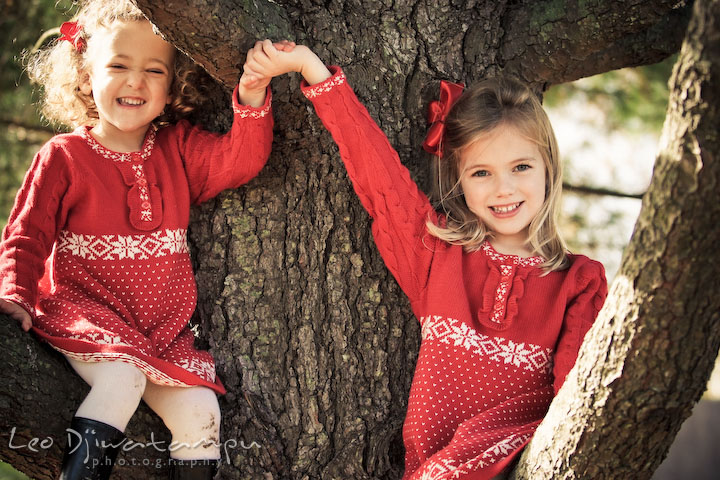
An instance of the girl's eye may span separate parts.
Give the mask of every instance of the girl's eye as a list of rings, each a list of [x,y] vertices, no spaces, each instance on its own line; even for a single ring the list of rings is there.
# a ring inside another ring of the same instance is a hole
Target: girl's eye
[[[112,69],[125,69],[126,67],[124,65],[120,64],[111,64],[109,67]]]
[[[157,74],[161,74],[161,75],[165,73],[163,70],[157,69],[149,69],[148,72],[150,73]]]
[[[526,164],[521,164],[516,166],[516,170],[520,172],[526,171],[532,168],[530,165]]]
[[[485,177],[489,175],[489,172],[486,170],[478,170],[473,173],[472,176],[477,177]]]

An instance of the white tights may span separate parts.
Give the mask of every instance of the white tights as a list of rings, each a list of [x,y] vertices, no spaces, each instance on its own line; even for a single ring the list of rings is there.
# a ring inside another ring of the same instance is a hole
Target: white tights
[[[145,375],[137,368],[132,365],[118,361],[92,363],[78,361],[68,358],[69,363],[75,370],[90,386],[91,390],[76,412],[76,416],[103,422],[123,431],[137,408],[141,399],[160,416],[171,433],[170,456],[175,459],[188,460],[220,459],[219,436],[221,415],[216,395],[212,390],[206,387],[173,387],[156,385],[148,381]]]

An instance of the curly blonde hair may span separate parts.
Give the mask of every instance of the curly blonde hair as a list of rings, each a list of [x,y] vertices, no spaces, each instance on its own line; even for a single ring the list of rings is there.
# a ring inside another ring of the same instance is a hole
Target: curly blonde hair
[[[427,221],[428,233],[453,244],[463,245],[468,252],[479,249],[484,241],[493,235],[467,205],[460,184],[461,152],[468,146],[500,126],[512,126],[528,139],[537,144],[545,165],[546,177],[545,199],[539,212],[530,224],[528,244],[534,253],[545,258],[542,268],[547,272],[565,268],[568,264],[567,249],[558,229],[558,222],[562,185],[562,167],[559,159],[558,146],[551,123],[538,98],[527,86],[516,80],[508,77],[498,77],[485,80],[467,89],[453,106],[445,121],[445,130],[442,142],[444,153],[442,158],[434,155],[434,181],[431,195],[445,213],[443,226]]]
[[[71,42],[57,39],[47,46],[30,53],[26,58],[28,74],[31,80],[42,87],[40,102],[42,115],[53,124],[64,125],[73,129],[82,125],[95,125],[98,119],[98,112],[92,96],[84,94],[80,89],[87,66],[87,48],[78,50]],[[175,122],[191,113],[204,99],[205,77],[199,66],[181,52],[176,50],[173,69],[174,75],[171,87],[172,102],[154,122],[159,126]],[[81,38],[85,45],[99,29],[108,28],[114,21],[148,21],[143,13],[129,0],[81,0],[76,20],[81,29]]]

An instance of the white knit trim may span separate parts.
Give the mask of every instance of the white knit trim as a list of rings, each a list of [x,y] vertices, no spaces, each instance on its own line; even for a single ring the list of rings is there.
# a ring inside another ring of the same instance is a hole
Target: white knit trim
[[[141,202],[141,210],[140,212],[142,221],[152,221],[152,204],[151,206],[149,191],[143,164],[134,164],[132,167],[135,178],[135,182],[139,189],[139,195]]]
[[[87,260],[119,260],[130,259],[141,260],[177,254],[184,254],[189,253],[186,237],[187,231],[183,229],[166,229],[151,234],[125,235],[97,235],[79,234],[65,230],[61,231],[56,248],[57,252],[80,257]]]
[[[80,128],[80,134],[94,151],[100,155],[110,160],[118,162],[130,162],[133,158],[138,156],[144,161],[150,156],[155,142],[157,127],[151,124],[147,133],[142,147],[139,152],[116,152],[108,149],[100,144],[90,133],[89,129],[85,127]]]
[[[504,317],[505,319],[507,299],[510,288],[510,283],[513,277],[514,265],[500,265],[501,279],[496,289],[494,306],[492,315],[490,317],[490,321],[496,324],[501,324]]]
[[[471,353],[500,364],[511,364],[518,368],[533,372],[542,370],[547,372],[551,369],[552,349],[528,343],[519,343],[500,337],[492,337],[477,333],[474,329],[459,320],[435,315],[420,318],[422,326],[422,341],[434,340],[457,347],[462,348]]]
[[[344,72],[342,72],[318,84],[303,90],[303,94],[304,94],[306,98],[311,99],[330,91],[334,88],[345,83],[346,79]]]
[[[269,102],[267,102],[267,105],[261,108],[258,108],[250,106],[235,104],[233,104],[233,110],[235,114],[240,116],[240,118],[247,118],[260,119],[270,114],[271,106]]]
[[[489,242],[485,241],[482,245],[481,248],[484,252],[491,260],[505,264],[515,265],[523,267],[534,267],[544,262],[546,260],[541,256],[535,256],[526,258],[515,255],[508,255],[502,254],[496,251]]]
[[[213,378],[214,381],[215,374],[215,370],[214,363],[200,360],[196,358],[181,360],[177,365],[203,378]]]
[[[168,375],[146,362],[126,353],[102,353],[98,352],[88,353],[81,353],[73,352],[57,347],[53,345],[54,348],[68,357],[79,361],[88,362],[120,361],[134,365],[145,373],[155,383],[161,385],[187,387],[194,386],[180,381]],[[211,379],[214,381],[214,374]],[[202,377],[206,379],[210,377]]]

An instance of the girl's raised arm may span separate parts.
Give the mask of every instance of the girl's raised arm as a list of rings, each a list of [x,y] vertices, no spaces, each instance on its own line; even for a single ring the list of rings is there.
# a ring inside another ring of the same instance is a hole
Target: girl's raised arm
[[[258,108],[240,103],[237,87],[233,95],[233,105],[234,117],[232,129],[223,135],[206,131],[199,127],[194,127],[184,120],[176,125],[176,142],[179,154],[183,161],[190,189],[191,201],[195,203],[201,203],[215,196],[225,189],[236,188],[256,177],[267,161],[271,150],[273,121],[270,103],[271,99],[269,88],[263,105]]]
[[[235,188],[249,181],[257,175],[265,164],[271,151],[273,122],[271,108],[271,94],[268,86],[272,76],[260,76],[246,68],[233,94],[232,100],[234,115],[232,130],[224,135],[220,135],[193,128],[186,122],[178,123],[178,147],[184,162],[190,187],[191,198],[194,203],[200,203],[215,196],[224,189]],[[289,42],[274,44],[267,41],[257,43],[248,53],[247,58],[251,59],[263,51],[295,47]]]
[[[435,220],[436,214],[427,198],[418,188],[384,134],[350,88],[341,69],[336,67],[327,68],[313,52],[302,45],[288,51],[278,52],[275,59],[260,58],[248,67],[266,75],[273,75],[277,72],[299,71],[305,79],[302,92],[313,103],[320,118],[334,138],[360,201],[373,219],[372,230],[379,250],[387,266],[410,299],[414,302],[426,285],[435,248],[440,248],[435,238],[427,234],[425,224],[429,218]]]

